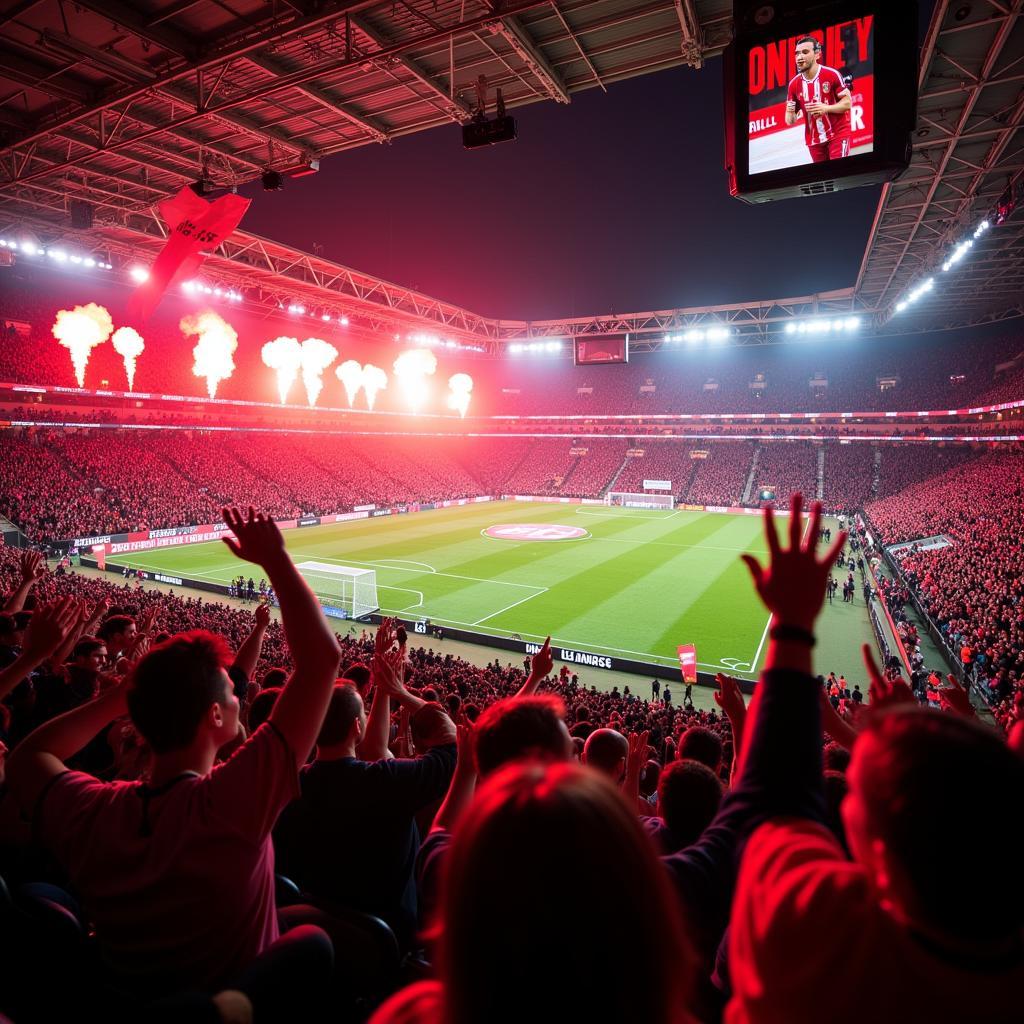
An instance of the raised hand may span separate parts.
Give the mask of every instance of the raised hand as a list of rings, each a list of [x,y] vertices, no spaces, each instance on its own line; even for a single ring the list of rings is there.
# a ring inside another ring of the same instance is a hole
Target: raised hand
[[[138,630],[140,634],[147,635],[151,632],[155,623],[157,617],[158,611],[155,606],[151,606],[141,618],[138,624]]]
[[[718,673],[715,678],[721,689],[713,694],[716,703],[730,719],[746,714],[746,705],[740,688],[736,679],[723,673]]]
[[[548,636],[541,648],[537,653],[533,655],[531,662],[531,675],[538,680],[543,679],[550,675],[553,669],[553,657],[551,651],[551,637]]]
[[[19,561],[21,574],[24,581],[33,582],[41,577],[46,571],[46,565],[41,552],[33,550],[22,551]]]
[[[270,621],[270,610],[268,605],[260,603],[256,608],[254,614],[256,626],[261,629],[266,629]]]
[[[788,548],[783,548],[776,533],[774,515],[770,506],[764,509],[765,534],[770,554],[770,564],[766,569],[750,554],[740,555],[751,574],[757,593],[780,625],[798,628],[810,633],[824,601],[826,580],[837,555],[847,540],[847,531],[840,532],[823,558],[819,559],[814,552],[821,519],[821,503],[812,504],[810,523],[805,540],[801,540],[803,498],[799,492],[791,496]]]
[[[128,659],[133,665],[141,660],[150,650],[152,642],[148,635],[140,635],[128,655]]]
[[[473,724],[467,720],[456,723],[457,766],[463,773],[470,772],[475,772],[475,736]]]
[[[904,703],[916,703],[916,699],[908,684],[899,675],[890,680],[883,676],[875,660],[873,647],[865,642],[862,646],[862,656],[869,680],[869,693],[872,709],[877,710],[887,706]]]
[[[966,690],[951,673],[946,676],[949,685],[938,691],[940,704],[943,710],[953,711],[968,717],[974,717],[975,713]]]
[[[235,506],[223,508],[222,513],[224,521],[234,534],[234,538],[224,536],[222,540],[236,557],[255,564],[269,571],[287,557],[283,538],[279,529],[272,519],[262,512],[256,512],[253,506],[249,506],[247,516],[243,517],[242,512]]]
[[[385,618],[381,622],[376,635],[371,668],[373,682],[388,696],[400,697],[405,695],[404,680],[404,653],[400,647],[396,647],[397,639],[394,618]]]
[[[70,596],[35,610],[26,631],[24,646],[24,655],[40,663],[58,649],[78,623],[80,612],[78,601]]]

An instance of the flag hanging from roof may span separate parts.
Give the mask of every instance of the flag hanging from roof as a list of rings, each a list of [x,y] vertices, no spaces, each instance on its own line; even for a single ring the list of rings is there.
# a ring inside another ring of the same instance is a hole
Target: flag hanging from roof
[[[170,286],[193,275],[206,259],[237,227],[252,201],[233,194],[224,195],[211,203],[201,198],[186,186],[176,195],[159,204],[160,213],[169,231],[167,241],[150,269],[148,279],[136,289],[129,301],[129,313],[133,319],[145,319],[150,316]]]

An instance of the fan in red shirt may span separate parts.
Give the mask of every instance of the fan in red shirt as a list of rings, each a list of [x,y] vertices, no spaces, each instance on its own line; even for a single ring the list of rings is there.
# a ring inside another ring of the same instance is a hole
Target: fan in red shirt
[[[821,44],[811,36],[805,36],[797,41],[795,52],[797,75],[789,82],[785,118],[787,125],[794,125],[802,111],[805,119],[805,140],[813,163],[846,157],[850,154],[852,97],[847,82],[838,70],[819,64]]]

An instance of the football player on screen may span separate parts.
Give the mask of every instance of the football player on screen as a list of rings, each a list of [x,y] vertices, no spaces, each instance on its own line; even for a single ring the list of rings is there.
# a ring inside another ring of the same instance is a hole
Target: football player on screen
[[[785,115],[786,125],[793,126],[802,112],[805,119],[805,139],[812,161],[816,163],[846,157],[850,154],[852,97],[849,86],[853,80],[848,76],[844,77],[839,71],[819,63],[822,47],[819,41],[808,35],[796,40],[795,57],[797,73],[789,83]]]

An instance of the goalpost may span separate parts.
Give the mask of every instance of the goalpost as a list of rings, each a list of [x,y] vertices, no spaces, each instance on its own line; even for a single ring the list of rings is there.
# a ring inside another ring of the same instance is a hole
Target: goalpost
[[[315,561],[298,563],[297,567],[325,608],[328,615],[335,609],[343,611],[347,617],[358,619],[379,609],[376,574],[375,569],[360,568]]]
[[[612,491],[605,495],[605,504],[610,506],[651,509],[664,509],[673,510],[675,503],[674,495],[670,493],[650,493],[616,492]]]

